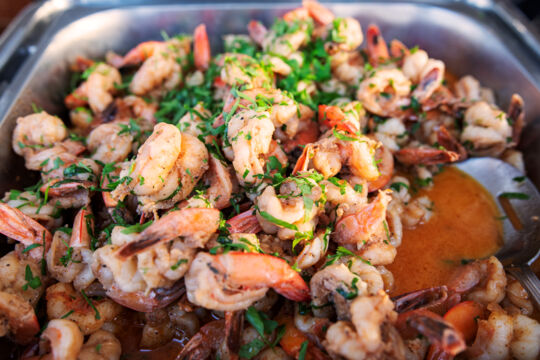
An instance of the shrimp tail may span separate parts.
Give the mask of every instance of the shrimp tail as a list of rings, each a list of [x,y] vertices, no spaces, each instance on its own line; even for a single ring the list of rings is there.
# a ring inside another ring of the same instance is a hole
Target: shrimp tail
[[[117,256],[121,259],[125,259],[137,254],[159,243],[169,241],[181,236],[186,237],[185,241],[194,243],[195,246],[202,246],[210,236],[218,229],[220,217],[220,211],[215,209],[187,208],[171,212],[166,215],[141,232],[136,240],[122,246],[118,251]]]
[[[263,230],[254,213],[254,209],[250,209],[233,217],[226,222],[229,227],[229,231],[231,234],[238,233],[244,233],[255,234]]]
[[[379,27],[373,24],[372,24],[368,27],[366,36],[367,38],[367,50],[369,61],[372,66],[377,66],[381,62],[383,62],[389,58],[389,54],[387,45],[382,36]]]
[[[444,149],[430,148],[405,148],[398,150],[395,154],[397,160],[403,164],[410,165],[420,164],[427,165],[433,165],[456,162],[460,159],[460,155],[458,153]]]
[[[200,24],[195,28],[194,33],[194,53],[193,51],[195,67],[199,70],[203,71],[207,70],[210,62],[211,52],[205,24]]]

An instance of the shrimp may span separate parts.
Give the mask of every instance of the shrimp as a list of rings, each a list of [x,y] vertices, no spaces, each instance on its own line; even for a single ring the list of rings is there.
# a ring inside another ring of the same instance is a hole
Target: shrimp
[[[455,91],[457,98],[463,101],[473,102],[476,101],[484,101],[490,104],[495,104],[493,90],[481,86],[479,81],[471,75],[466,75],[461,78],[456,82],[455,86]]]
[[[416,198],[409,202],[403,208],[401,215],[401,220],[405,227],[411,229],[416,227],[417,225],[428,222],[433,215],[433,203],[428,197],[424,195]]]
[[[222,66],[220,73],[220,78],[223,83],[231,87],[238,86],[245,86],[249,88],[260,88],[272,84],[273,80],[269,74],[262,68],[260,63],[248,55],[237,53],[225,53],[222,58],[218,61]]]
[[[204,191],[204,195],[213,206],[218,209],[223,209],[228,207],[231,205],[230,201],[234,190],[236,189],[238,185],[234,176],[231,172],[230,166],[229,166],[212,155],[209,158],[209,169],[205,174],[203,178],[204,182],[210,186]]]
[[[421,103],[428,99],[441,84],[444,77],[445,66],[442,61],[429,58],[428,54],[423,50],[418,50],[413,53],[404,56],[402,71],[405,76],[418,85],[412,93],[411,95],[415,97]]]
[[[305,147],[294,168],[293,173],[300,171],[304,171],[313,168],[320,172],[326,178],[332,177],[340,172],[343,165],[347,165],[353,175],[368,181],[376,180],[380,175],[379,169],[375,163],[374,158],[375,153],[378,143],[364,136],[353,136],[340,134],[334,130],[331,136],[329,131],[318,141]]]
[[[87,139],[88,149],[92,154],[92,159],[100,161],[104,163],[120,162],[125,160],[131,151],[132,147],[133,137],[130,133],[125,131],[120,124],[114,123],[109,123],[100,125],[91,131]]]
[[[46,228],[50,228],[58,226],[62,219],[57,217],[57,212],[58,208],[55,201],[49,201],[43,203],[44,199],[38,197],[36,193],[27,191],[19,192],[21,193],[9,191],[5,195],[2,201],[13,208],[19,209],[22,213],[39,222],[45,225]]]
[[[36,334],[40,331],[40,328],[37,317],[31,304],[18,295],[1,291],[0,294],[0,336],[4,336],[9,333],[13,338],[15,342],[22,344],[26,344],[31,342]]]
[[[269,152],[273,134],[275,129],[268,112],[256,112],[252,110],[242,110],[234,115],[229,123],[227,136],[231,144],[234,155],[233,164],[238,180],[241,184],[252,183],[258,184],[262,181],[257,175],[264,174],[264,166],[266,162],[263,156]]]
[[[120,341],[110,332],[102,330],[98,330],[90,336],[84,345],[83,345],[79,354],[79,359],[85,359],[89,358],[99,360],[120,360],[122,350]]]
[[[306,244],[298,256],[296,260],[297,267],[300,269],[305,269],[310,267],[314,265],[320,261],[324,257],[326,253],[328,248],[327,241],[324,237],[325,236],[324,232],[318,232],[310,242]]]
[[[121,344],[112,333],[103,330],[99,330],[92,334],[83,345],[84,338],[83,335],[75,323],[69,320],[59,319],[50,321],[41,336],[41,342],[40,347],[43,352],[51,352],[44,356],[40,356],[39,359],[50,360],[71,360],[85,359],[108,360],[119,360],[121,355]]]
[[[367,29],[366,35],[367,41],[367,51],[369,62],[371,65],[375,67],[381,63],[387,61],[389,58],[388,48],[385,41],[381,34],[380,30],[377,25],[371,24]]]
[[[26,248],[27,248],[36,244],[42,245],[31,249],[28,253],[31,258],[37,262],[43,258],[43,253],[49,250],[52,239],[51,233],[39,223],[23,213],[19,210],[4,203],[0,203],[0,232],[8,237],[18,241]]]
[[[349,52],[353,51],[363,43],[363,33],[359,22],[355,19],[350,17],[344,18],[336,18],[325,26],[316,31],[318,36],[323,39],[330,39],[325,44],[325,49],[330,55],[334,55],[338,52]]]
[[[365,114],[359,102],[352,102],[344,105],[343,109],[339,106],[319,105],[319,122],[329,128],[335,127],[340,130],[355,134],[362,128],[362,119]]]
[[[209,64],[211,55],[210,51],[210,47],[208,37],[206,30],[206,26],[204,24],[200,24],[195,28],[194,33],[194,51],[193,49],[194,63],[196,68],[201,71],[208,69]]]
[[[112,320],[121,312],[122,308],[112,300],[107,298],[97,299],[90,300],[85,293],[76,291],[70,283],[57,283],[46,289],[47,311],[47,315],[50,320],[64,318],[73,321],[80,329],[84,335],[94,333],[102,327],[104,323]]]
[[[94,226],[93,215],[89,208],[82,208],[76,215],[72,232],[71,237],[63,231],[56,231],[53,237],[51,247],[46,256],[48,269],[51,275],[56,279],[64,283],[72,283],[78,289],[83,289],[90,285],[95,279],[91,269],[91,264],[93,260],[92,250],[90,250],[91,238]]]
[[[487,320],[478,320],[478,331],[473,344],[466,351],[467,356],[472,359],[492,359],[490,360],[506,359],[510,357],[511,343],[513,335],[514,327],[513,319],[497,306],[495,305],[487,308],[492,310]]]
[[[229,232],[232,234],[238,233],[242,233],[255,234],[263,230],[262,229],[253,209],[250,209],[233,217],[226,222],[228,226]]]
[[[264,52],[278,55],[287,58],[291,56],[297,50],[309,41],[308,33],[311,22],[306,20],[295,20],[295,22],[298,26],[284,34],[279,33],[273,28],[266,33],[261,44]]]
[[[505,310],[511,314],[520,314],[524,315],[529,316],[533,313],[534,307],[530,299],[527,291],[523,287],[520,282],[515,279],[511,277],[507,277],[508,281],[506,289],[506,297],[503,301],[507,304],[504,305]]]
[[[377,124],[374,135],[377,140],[381,142],[384,146],[392,152],[398,151],[402,145],[406,144],[408,137],[407,130],[402,120],[398,118],[393,117],[388,119],[381,124]]]
[[[121,76],[117,69],[104,63],[98,63],[92,70],[86,81],[81,84],[77,89],[66,97],[64,102],[69,109],[73,109],[88,104],[94,113],[102,113],[113,101],[113,95],[116,89],[116,85],[121,85]]]
[[[365,206],[359,212],[341,218],[336,224],[335,233],[336,231],[336,242],[343,244],[358,244],[362,243],[362,240],[368,240],[382,225],[385,219],[387,206],[391,200],[391,197],[388,192],[380,191],[375,200]]]
[[[82,347],[84,339],[83,335],[76,324],[69,320],[57,319],[49,322],[46,329],[43,332],[41,336],[42,341],[49,344],[52,353],[51,360],[77,360],[79,352]]]
[[[68,134],[66,126],[58,117],[50,115],[43,111],[37,113],[18,118],[12,137],[12,148],[16,154],[26,157],[36,152],[37,150],[49,147],[64,140]]]
[[[208,152],[204,144],[194,136],[182,132],[181,150],[172,170],[167,177],[163,181],[159,180],[162,186],[160,190],[150,195],[138,196],[138,200],[142,204],[140,207],[143,213],[150,212],[159,209],[167,209],[173,206],[179,201],[186,198],[190,194],[209,167]]]
[[[318,24],[325,25],[330,24],[334,19],[334,15],[331,11],[320,4],[315,0],[303,0],[302,3],[303,9],[307,10],[308,15],[315,20]],[[285,18],[287,14],[283,17]],[[302,10],[299,11],[302,12]]]
[[[401,111],[401,107],[409,104],[409,98],[411,82],[399,69],[382,69],[376,71],[374,75],[363,80],[360,84],[356,95],[358,100],[362,103],[367,110],[379,116],[390,117],[394,115],[398,115]]]
[[[507,115],[502,111],[483,101],[474,104],[467,109],[464,116],[464,128],[460,138],[462,143],[469,143],[472,147],[470,151],[473,154],[479,156],[498,156],[504,151],[512,140],[512,129],[507,120]]]
[[[159,95],[162,90],[168,91],[179,85],[182,81],[182,65],[175,59],[180,59],[184,62],[189,52],[190,42],[190,38],[178,39],[174,38],[166,42],[155,42],[150,45],[154,48],[149,57],[143,56],[144,60],[143,64],[135,74],[129,86],[130,91],[134,94],[140,96],[157,91]]]
[[[328,328],[324,344],[326,348],[330,353],[345,357],[347,359],[368,359],[376,357],[384,351],[384,343],[381,328],[385,322],[395,322],[397,315],[393,309],[393,304],[385,293],[382,291],[375,295],[367,296],[358,296],[351,304],[351,323],[344,321],[339,321]]]
[[[227,252],[229,253],[213,256],[202,252],[197,254],[185,278],[186,289],[189,301],[200,306],[211,309],[232,311],[244,309],[263,297],[270,287],[287,298],[296,301],[304,301],[310,299],[308,286],[297,272],[292,269],[284,260],[270,255],[250,253]],[[257,272],[252,271],[257,268]]]
[[[277,233],[278,237],[283,240],[294,238],[296,231],[312,231],[315,227],[317,223],[317,219],[318,207],[306,208],[303,198],[300,194],[298,187],[293,181],[283,183],[280,190],[280,196],[285,197],[281,199],[277,196],[274,188],[270,186],[266,188],[260,196],[255,200],[258,207],[256,215],[263,230],[267,233],[272,234]],[[306,178],[307,181],[312,191],[309,197],[315,202],[320,198],[321,192],[317,190],[318,186],[313,180]],[[286,227],[280,226],[267,219],[266,214],[268,214],[272,217],[293,225],[297,229],[293,230]]]
[[[448,288],[452,291],[461,294],[465,293],[467,298],[482,304],[497,303],[501,302],[505,295],[505,289],[507,280],[503,266],[497,258],[492,256],[484,260],[477,260],[471,263],[458,268],[454,273],[448,283]]]
[[[340,320],[350,319],[350,313],[349,308],[350,304],[349,293],[358,296],[364,296],[367,292],[367,284],[358,275],[351,272],[345,264],[332,264],[320,270],[311,278],[310,283],[311,295],[313,304],[318,308],[312,309],[316,317],[330,317],[333,309],[323,306],[330,302],[334,304],[337,314],[337,318]]]
[[[121,247],[118,251],[119,258],[126,258],[138,254],[159,243],[163,243],[174,239],[178,237],[183,237],[183,242],[192,247],[203,247],[213,233],[217,231],[219,225],[220,213],[217,209],[187,208],[170,212],[139,234],[137,238]]]
[[[540,324],[535,320],[524,315],[518,314],[513,317],[513,336],[509,347],[514,358],[518,360],[530,360],[537,359],[540,353]]]

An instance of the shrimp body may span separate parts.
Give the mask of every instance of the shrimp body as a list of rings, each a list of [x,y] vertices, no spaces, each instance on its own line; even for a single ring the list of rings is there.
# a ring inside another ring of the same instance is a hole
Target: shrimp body
[[[87,140],[88,148],[92,153],[92,159],[107,163],[124,161],[131,151],[133,138],[130,133],[126,133],[120,125],[115,123],[109,123],[100,125],[90,132]]]
[[[362,102],[366,109],[375,114],[381,116],[391,116],[400,112],[402,106],[407,105],[409,101],[408,97],[410,93],[411,82],[399,69],[383,69],[377,70],[373,76],[367,78],[360,83],[357,93],[357,99]]]
[[[27,153],[31,153],[38,149],[49,147],[56,143],[63,141],[67,136],[67,129],[61,119],[55,116],[50,115],[44,111],[18,118],[17,123],[12,136],[12,146],[15,153],[25,157]]]
[[[300,301],[309,299],[309,290],[306,284],[299,274],[295,271],[283,260],[270,255],[247,253],[229,252],[225,254],[214,256],[202,252],[197,255],[190,268],[185,279],[188,299],[195,304],[211,309],[232,311],[245,308],[257,300],[261,299],[271,286],[277,292],[294,301]]]
[[[47,327],[43,332],[41,338],[45,341],[49,342],[50,344],[52,355],[52,360],[77,360],[79,352],[83,344],[84,338],[78,327],[73,321],[58,319],[56,320],[52,320],[48,323]]]
[[[256,176],[263,174],[266,161],[263,156],[269,152],[273,134],[275,129],[268,112],[262,112],[258,113],[252,110],[242,110],[233,116],[229,124],[227,136],[231,144],[234,155],[233,164],[238,180],[241,184],[250,183],[259,183],[261,180]]]

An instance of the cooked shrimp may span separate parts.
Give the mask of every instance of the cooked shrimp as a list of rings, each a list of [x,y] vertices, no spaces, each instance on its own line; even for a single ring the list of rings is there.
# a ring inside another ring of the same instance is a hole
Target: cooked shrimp
[[[492,90],[488,88],[481,87],[480,83],[477,79],[470,75],[466,75],[458,80],[455,85],[455,91],[458,99],[465,101],[479,101],[481,100],[493,105],[495,102],[495,98]]]
[[[333,264],[320,270],[311,278],[310,283],[311,295],[313,304],[317,307],[312,310],[317,317],[329,317],[332,312],[332,308],[323,306],[330,302],[334,304],[337,314],[338,319],[343,320],[351,318],[349,309],[350,303],[350,299],[346,298],[344,294],[354,294],[351,296],[364,296],[367,292],[367,286],[358,275],[351,272],[345,264]]]
[[[158,209],[165,209],[170,208],[190,194],[208,168],[208,152],[204,144],[194,136],[184,133],[181,136],[181,150],[172,170],[164,180],[159,179],[162,187],[153,194],[141,196],[138,196],[141,212],[152,212]],[[144,181],[139,178],[139,182]]]
[[[514,328],[513,319],[497,306],[493,306],[492,311],[487,320],[478,320],[478,331],[474,343],[468,348],[466,353],[469,358],[474,359],[489,359],[493,360],[509,358]]]
[[[540,352],[540,324],[535,320],[524,315],[518,314],[513,317],[513,335],[510,347],[511,352],[513,357],[518,360],[530,360],[537,359]]]
[[[238,180],[241,184],[250,183],[260,183],[261,179],[257,176],[264,174],[264,166],[266,162],[263,156],[270,151],[270,147],[272,139],[272,135],[275,129],[268,112],[256,112],[252,110],[242,110],[234,115],[229,123],[227,136],[231,144],[234,155],[233,164]]]
[[[323,238],[325,236],[324,232],[318,232],[311,241],[306,244],[298,256],[296,262],[298,268],[303,269],[309,268],[319,262],[325,255],[328,249],[328,239]]]
[[[360,46],[363,40],[363,33],[360,24],[356,19],[349,17],[343,18],[336,18],[330,23],[325,26],[323,31],[318,31],[318,35],[322,38],[331,40],[325,43],[325,48],[330,55],[334,54],[339,51],[349,52],[354,50],[359,46]],[[328,37],[329,33],[332,36]]]
[[[339,173],[343,165],[347,165],[352,173],[358,177],[369,181],[376,180],[380,174],[374,159],[377,142],[374,141],[364,136],[352,137],[349,135],[338,134],[337,136],[346,136],[346,140],[341,140],[328,132],[316,143],[306,145],[303,152],[297,161],[293,173],[300,171],[305,171],[311,168],[315,169],[323,174],[326,179]]]
[[[136,95],[144,95],[153,91],[170,90],[174,88],[180,84],[182,80],[182,66],[177,60],[185,61],[189,52],[190,42],[190,38],[179,39],[175,38],[165,42],[152,42],[153,49],[150,56],[144,58],[143,64],[135,74],[129,86],[130,91]]]
[[[116,85],[121,85],[121,76],[117,69],[104,63],[98,63],[92,70],[86,81],[65,98],[65,103],[68,108],[73,109],[88,104],[94,113],[102,113],[113,101],[113,95],[116,90]]]
[[[82,347],[84,339],[83,335],[76,324],[69,320],[57,319],[49,321],[46,328],[41,335],[41,340],[49,344],[52,356],[52,360],[78,360],[78,355]]]
[[[19,209],[22,213],[39,222],[49,228],[57,226],[62,220],[58,217],[57,212],[58,208],[56,202],[51,200],[44,203],[44,199],[36,196],[37,194],[33,192],[25,191],[19,193],[10,191],[5,193],[5,197],[1,200],[11,207]]]
[[[429,58],[428,54],[422,50],[417,50],[416,52],[410,53],[404,57],[402,71],[405,76],[418,85],[414,90],[411,95],[417,98],[420,103],[421,103],[428,99],[441,84],[444,77],[445,67],[444,63],[442,61]]]
[[[139,234],[137,238],[121,247],[118,251],[118,256],[122,258],[129,257],[144,251],[155,244],[167,242],[179,237],[183,237],[183,241],[188,245],[192,247],[203,247],[213,233],[217,231],[219,224],[220,212],[216,209],[187,208],[171,212],[164,216]]]
[[[264,296],[270,287],[287,298],[296,301],[309,300],[309,289],[303,279],[283,260],[274,256],[261,254],[231,252],[215,256],[200,252],[196,257],[186,275],[185,281],[188,298],[192,303],[212,309],[233,311],[247,308],[251,304]]]
[[[365,240],[367,241],[384,223],[386,216],[386,210],[391,198],[388,192],[382,191],[378,193],[377,198],[365,206],[358,212],[344,217],[336,223],[335,234],[335,239],[338,243],[347,244],[361,244]]]
[[[480,101],[468,108],[464,116],[464,129],[461,135],[461,141],[470,143],[472,147],[471,152],[478,156],[497,156],[501,154],[512,140],[512,129],[507,120],[507,115],[502,111],[484,101]]]
[[[230,166],[211,155],[209,158],[209,169],[205,174],[203,180],[210,186],[204,192],[209,201],[215,208],[220,209],[226,208],[231,205],[230,201],[234,190],[238,187],[238,184]]]
[[[88,148],[92,154],[92,159],[107,163],[124,161],[131,151],[133,138],[129,132],[123,131],[122,125],[115,123],[109,123],[100,125],[91,131],[87,139]]]
[[[15,153],[22,156],[26,156],[40,149],[49,147],[64,140],[68,135],[66,126],[59,117],[50,115],[43,111],[37,113],[18,118],[17,123],[12,136],[12,146]]]
[[[120,313],[121,307],[110,299],[106,298],[98,300],[94,299],[90,300],[81,292],[77,292],[70,283],[57,283],[47,288],[46,292],[47,308],[47,314],[50,319],[56,319],[65,318],[71,320],[78,325],[84,335],[90,334],[100,329],[104,323],[110,321]]]
[[[221,59],[222,67],[220,74],[220,79],[226,84],[232,87],[237,86],[245,86],[251,88],[260,88],[268,85],[272,83],[272,79],[268,73],[263,69],[258,61],[248,55],[237,53],[225,53]]]
[[[404,209],[401,214],[401,220],[403,224],[406,228],[415,228],[417,225],[428,222],[433,215],[434,212],[433,209],[434,204],[426,195],[415,198],[402,208]]]
[[[498,303],[504,298],[507,281],[506,275],[502,265],[498,259],[492,256],[484,260],[477,260],[472,263],[463,266],[457,269],[448,283],[449,289],[458,293],[467,293],[467,298],[474,301],[484,304],[494,303]]]
[[[77,358],[82,360],[86,359],[97,360],[119,360],[121,357],[121,343],[112,333],[102,330],[98,330],[89,337],[82,347]]]
[[[93,215],[91,211],[86,208],[82,208],[77,214],[75,218],[71,236],[62,231],[56,231],[53,237],[51,247],[47,254],[47,266],[50,274],[56,279],[64,283],[72,283],[78,289],[83,289],[90,285],[95,279],[91,268],[91,264],[93,260],[93,255],[90,249],[91,245],[91,238],[94,226]]]
[[[24,214],[19,210],[4,203],[0,203],[0,232],[8,237],[18,241],[26,248],[35,244],[41,244],[41,249],[39,247],[29,250],[30,257],[36,261],[38,261],[42,259],[45,246],[45,253],[49,249],[52,239],[51,233],[44,227],[36,221]]]
[[[393,304],[385,293],[381,291],[375,295],[371,296],[361,296],[356,298],[351,305],[351,316],[352,324],[345,321],[339,321],[329,327],[326,336],[325,346],[331,353],[345,357],[347,359],[369,359],[383,352],[383,340],[381,328],[384,322],[390,322],[395,321],[397,315],[393,310]]]
[[[26,344],[32,341],[37,333],[41,330],[33,306],[18,295],[1,291],[0,294],[0,336],[11,335],[16,343]]]
[[[511,314],[521,314],[529,316],[533,313],[534,306],[530,299],[527,291],[523,287],[519,281],[508,276],[508,283],[506,289],[506,295],[505,302],[509,303],[509,310],[505,304],[504,306],[505,310]]]
[[[402,106],[408,106],[411,83],[399,69],[383,69],[376,71],[372,77],[368,77],[360,83],[356,96],[359,101],[363,104],[366,109],[375,114],[381,116],[391,116],[400,112]]]
[[[280,239],[284,240],[294,238],[296,231],[312,231],[315,227],[317,223],[317,217],[318,209],[315,205],[310,209],[306,208],[304,201],[296,184],[291,181],[283,184],[280,191],[281,198],[278,197],[273,187],[269,186],[263,192],[256,200],[256,204],[258,208],[256,215],[262,228],[266,233],[273,234],[277,234]],[[262,214],[268,214],[273,217],[280,220],[293,225],[298,230],[292,230],[289,228],[276,224],[266,218]],[[315,201],[319,199],[321,195],[320,191],[315,190],[319,186],[312,180],[312,189],[310,198]]]
[[[376,66],[387,61],[389,59],[389,55],[388,48],[378,26],[372,24],[368,26],[366,34],[367,47],[367,51],[369,62],[372,66]]]
[[[195,28],[194,33],[194,49],[193,53],[195,66],[198,70],[203,71],[207,69],[209,65],[211,55],[210,51],[210,47],[208,37],[206,30],[206,26],[204,24],[200,24]]]

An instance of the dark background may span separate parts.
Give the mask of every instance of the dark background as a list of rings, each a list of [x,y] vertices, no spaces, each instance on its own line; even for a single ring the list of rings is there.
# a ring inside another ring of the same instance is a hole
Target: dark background
[[[10,22],[24,6],[31,2],[31,0],[0,0],[0,32],[4,30]],[[510,0],[515,3],[536,26],[540,32],[540,0]]]

